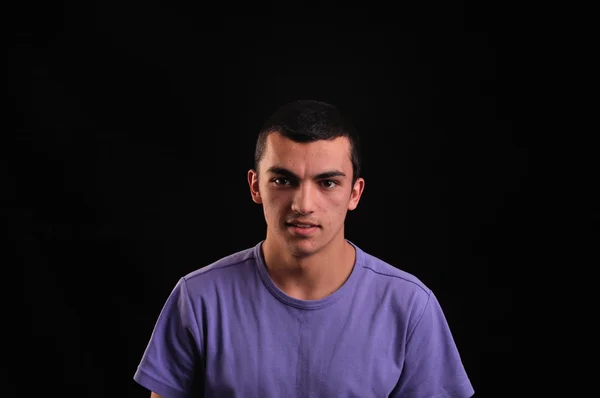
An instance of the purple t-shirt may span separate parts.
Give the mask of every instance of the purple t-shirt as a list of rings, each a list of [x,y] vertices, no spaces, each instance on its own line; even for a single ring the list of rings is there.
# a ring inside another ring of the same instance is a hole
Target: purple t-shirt
[[[279,398],[308,397],[343,397],[464,398],[472,396],[474,392],[441,308],[434,294],[418,279],[363,251],[349,240],[356,250],[356,261],[350,277],[340,289],[322,300],[304,301],[290,297],[278,288],[269,276],[260,251],[262,241],[255,246],[223,258],[180,279],[163,307],[134,378],[141,385],[165,398],[202,397],[275,397]],[[199,390],[192,394],[192,386]]]

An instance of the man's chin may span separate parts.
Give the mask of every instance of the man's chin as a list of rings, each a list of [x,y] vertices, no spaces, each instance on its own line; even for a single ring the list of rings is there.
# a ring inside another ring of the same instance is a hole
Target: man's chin
[[[288,240],[287,244],[289,252],[295,257],[301,258],[310,256],[318,252],[318,247],[315,241],[311,239],[303,239],[293,238]]]

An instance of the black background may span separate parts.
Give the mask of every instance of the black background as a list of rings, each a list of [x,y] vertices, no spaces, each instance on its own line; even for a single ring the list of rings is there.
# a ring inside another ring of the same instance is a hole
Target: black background
[[[297,99],[318,99],[333,103],[353,119],[363,139],[366,188],[358,209],[348,215],[346,236],[364,250],[418,277],[437,293],[478,397],[512,396],[513,277],[526,260],[522,253],[528,229],[525,213],[527,154],[525,134],[514,128],[513,83],[516,71],[510,11],[492,3],[420,3],[416,6],[370,2],[358,5],[317,2],[268,3],[134,2],[22,3],[8,15],[15,32],[8,53],[8,98],[14,109],[15,132],[3,147],[6,177],[3,211],[17,270],[23,270],[25,311],[11,305],[5,309],[11,341],[5,356],[10,378],[5,394],[27,396],[46,390],[64,396],[150,396],[132,378],[163,302],[180,276],[264,239],[263,210],[251,201],[245,174],[251,166],[256,135],[264,119],[282,103]],[[5,285],[8,298],[12,288],[8,271]]]

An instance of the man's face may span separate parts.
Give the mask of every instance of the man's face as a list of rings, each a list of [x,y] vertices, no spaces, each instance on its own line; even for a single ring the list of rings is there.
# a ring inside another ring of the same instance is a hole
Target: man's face
[[[288,249],[294,256],[305,257],[319,251],[336,239],[344,239],[344,222],[348,210],[354,210],[357,206],[364,187],[364,181],[361,177],[352,185],[353,168],[350,158],[350,142],[345,136],[329,141],[317,141],[309,143],[297,143],[276,133],[271,133],[267,139],[267,146],[263,158],[258,166],[260,179],[254,170],[249,170],[248,179],[253,199],[257,203],[262,204],[267,225],[267,239]],[[312,224],[311,228],[305,228],[299,224]]]

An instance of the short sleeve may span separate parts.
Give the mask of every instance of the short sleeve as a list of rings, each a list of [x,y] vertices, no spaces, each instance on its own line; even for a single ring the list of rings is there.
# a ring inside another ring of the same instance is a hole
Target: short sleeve
[[[200,326],[196,321],[195,313],[187,291],[185,280],[181,278],[178,282],[166,301],[160,313],[149,342],[134,376],[135,381],[149,390],[155,392],[164,398],[186,398],[191,396],[192,388],[199,373],[199,368],[202,363],[199,348],[202,347],[201,340]]]
[[[474,395],[474,390],[464,368],[456,345],[440,305],[434,294],[430,292],[428,300],[423,312],[414,329],[407,339],[403,369],[398,383],[391,396],[407,398],[467,398]]]

